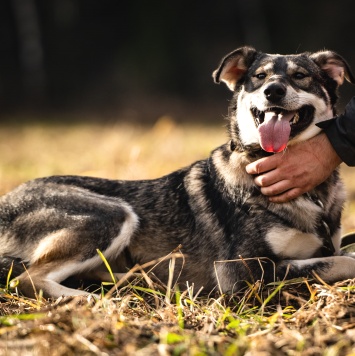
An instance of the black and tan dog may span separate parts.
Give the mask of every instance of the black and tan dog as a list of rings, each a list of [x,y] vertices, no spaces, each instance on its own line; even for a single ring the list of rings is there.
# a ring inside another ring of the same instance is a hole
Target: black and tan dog
[[[233,291],[245,280],[272,280],[311,275],[312,271],[328,282],[355,277],[355,256],[340,253],[340,221],[344,195],[343,188],[337,172],[310,193],[284,204],[271,204],[258,190],[245,170],[247,164],[263,156],[286,149],[319,133],[318,122],[332,118],[337,97],[336,92],[345,79],[355,82],[346,62],[336,53],[329,51],[291,55],[273,55],[262,53],[248,47],[242,47],[227,55],[213,75],[216,83],[225,82],[234,93],[229,120],[230,141],[213,151],[209,158],[156,180],[122,181],[73,176],[59,176],[37,179],[24,184],[0,199],[0,263],[4,269],[11,261],[23,260],[28,269],[17,277],[19,290],[27,296],[34,296],[34,288],[43,290],[44,296],[81,295],[87,293],[59,284],[69,276],[94,274],[105,268],[97,250],[101,250],[116,273],[125,273],[136,264],[142,264],[169,254],[180,245],[184,259],[176,259],[175,276],[182,285],[188,282],[209,292],[218,286],[221,291]],[[166,281],[169,274],[167,263],[160,263],[153,271],[160,280]]]

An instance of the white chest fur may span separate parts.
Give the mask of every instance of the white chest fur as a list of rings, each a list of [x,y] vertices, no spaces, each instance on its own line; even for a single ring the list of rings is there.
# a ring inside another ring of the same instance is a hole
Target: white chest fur
[[[266,240],[269,245],[272,249],[274,253],[282,258],[303,259],[309,258],[313,256],[316,251],[321,247],[323,243],[321,239],[314,234],[308,233],[304,233],[299,230],[294,228],[280,227],[274,227],[266,234]]]

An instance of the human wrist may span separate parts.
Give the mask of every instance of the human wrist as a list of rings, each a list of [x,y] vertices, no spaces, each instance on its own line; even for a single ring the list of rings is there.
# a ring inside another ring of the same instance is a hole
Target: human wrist
[[[331,142],[325,133],[322,133],[318,135],[318,142],[315,142],[315,143],[321,151],[322,152],[320,152],[322,156],[327,158],[327,162],[332,169],[334,169],[340,165],[343,161],[333,146]]]

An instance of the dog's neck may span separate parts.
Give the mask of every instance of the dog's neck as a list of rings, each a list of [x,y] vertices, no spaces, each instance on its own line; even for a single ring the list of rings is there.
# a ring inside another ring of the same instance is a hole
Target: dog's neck
[[[233,152],[237,152],[241,154],[244,154],[250,161],[254,161],[260,158],[261,158],[273,155],[274,153],[264,151],[260,146],[261,145],[244,145],[238,140],[232,138],[229,142],[230,150]]]
[[[231,195],[231,196],[240,195],[240,189],[244,190],[244,195],[247,196],[247,192],[253,192],[256,186],[253,180],[253,176],[246,172],[246,166],[259,158],[264,157],[263,152],[265,151],[260,152],[257,150],[248,150],[242,149],[233,142],[232,139],[225,144],[214,150],[210,159],[211,165],[209,165],[209,169],[213,169],[216,174],[215,177],[223,182],[223,190]]]

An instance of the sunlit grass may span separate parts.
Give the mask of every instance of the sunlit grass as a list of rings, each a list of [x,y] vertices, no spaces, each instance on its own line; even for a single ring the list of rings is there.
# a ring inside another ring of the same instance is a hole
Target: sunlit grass
[[[153,178],[163,175],[207,156],[212,149],[225,141],[224,124],[222,119],[219,126],[185,125],[176,125],[172,119],[163,116],[155,125],[143,126],[117,123],[100,125],[100,123],[63,125],[57,124],[48,125],[32,124],[17,126],[0,126],[0,191],[3,193],[17,184],[32,178],[56,174],[68,174],[91,175],[109,178],[122,179],[138,179]]]
[[[94,300],[81,297],[72,300],[59,298],[55,301],[41,302],[42,310],[38,309],[36,301],[32,301],[32,305],[7,293],[2,294],[1,314],[6,314],[0,320],[0,347],[17,354],[40,355],[88,354],[139,355],[244,355],[247,351],[251,354],[283,355],[294,354],[327,355],[330,347],[333,355],[354,353],[352,328],[353,319],[348,313],[355,303],[355,295],[352,282],[342,283],[332,286],[321,284],[310,284],[305,281],[292,284],[282,283],[272,286],[256,285],[239,293],[232,296],[194,297],[193,286],[183,293],[175,287],[169,290],[160,284],[159,290],[147,287],[142,280],[138,279],[123,287],[108,299]],[[312,288],[312,293],[307,292],[307,288]],[[311,348],[313,353],[306,353]]]
[[[347,200],[345,206],[343,217],[343,228],[344,232],[355,231],[355,167],[347,167],[344,163],[341,168],[342,177],[344,181],[346,187],[347,193]]]

